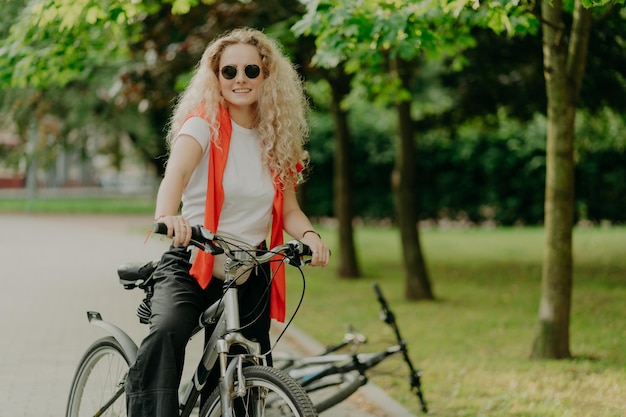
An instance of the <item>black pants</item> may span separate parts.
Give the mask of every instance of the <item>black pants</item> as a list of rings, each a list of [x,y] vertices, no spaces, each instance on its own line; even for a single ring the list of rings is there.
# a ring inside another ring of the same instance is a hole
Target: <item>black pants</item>
[[[131,365],[125,386],[128,412],[128,417],[176,417],[179,413],[178,389],[183,371],[185,348],[202,312],[222,295],[222,281],[213,278],[204,291],[190,274],[189,252],[182,248],[171,248],[163,256],[155,275],[156,280],[152,305],[152,315],[149,333],[140,345],[136,362]],[[242,333],[245,337],[260,343],[262,352],[268,352],[270,347],[269,332],[270,325],[269,310],[268,268],[259,267],[257,272],[253,272],[247,282],[238,287]],[[215,364],[203,393],[210,394],[217,385],[219,374],[219,364]],[[209,335],[213,328],[207,328],[206,331]]]

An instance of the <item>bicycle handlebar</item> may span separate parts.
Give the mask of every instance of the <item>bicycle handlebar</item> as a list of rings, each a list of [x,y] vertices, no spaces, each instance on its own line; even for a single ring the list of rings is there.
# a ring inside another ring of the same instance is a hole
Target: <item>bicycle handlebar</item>
[[[421,404],[422,411],[426,413],[429,411],[425,401],[421,387],[421,371],[416,370],[408,354],[406,343],[401,334],[394,315],[382,293],[381,289],[377,283],[373,283],[373,288],[377,296],[377,298],[382,308],[381,317],[384,322],[392,327],[398,342],[403,357],[409,369],[409,376],[410,384]]]
[[[232,260],[242,265],[254,265],[266,263],[272,260],[276,255],[281,254],[287,258],[286,262],[297,267],[310,262],[310,258],[312,254],[310,247],[297,240],[292,240],[286,243],[264,251],[262,255],[257,255],[257,248],[253,249],[243,248],[231,241],[227,238],[214,233],[199,224],[191,228],[192,234],[190,245],[194,246],[207,253],[215,255],[224,254]],[[167,234],[167,225],[163,223],[155,223],[153,226],[153,232],[159,234]],[[308,259],[301,259],[306,256]],[[230,246],[235,246],[235,250]]]

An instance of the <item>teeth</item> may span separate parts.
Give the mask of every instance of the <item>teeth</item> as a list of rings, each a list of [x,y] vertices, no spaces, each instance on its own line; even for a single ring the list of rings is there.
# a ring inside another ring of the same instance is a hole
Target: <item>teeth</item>
[[[232,90],[236,93],[248,92],[252,90],[249,89],[234,89],[236,90]]]

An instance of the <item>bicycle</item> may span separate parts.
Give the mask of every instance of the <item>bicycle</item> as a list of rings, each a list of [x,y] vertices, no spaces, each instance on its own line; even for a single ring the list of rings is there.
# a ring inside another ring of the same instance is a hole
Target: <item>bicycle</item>
[[[199,417],[235,416],[234,412],[235,402],[238,412],[245,407],[245,416],[270,417],[316,417],[317,413],[304,389],[282,370],[267,366],[265,354],[261,353],[259,344],[247,339],[239,332],[240,323],[236,281],[238,271],[253,268],[258,265],[278,260],[298,268],[303,278],[301,267],[310,260],[311,252],[309,247],[298,241],[294,240],[268,250],[250,249],[229,238],[215,234],[201,226],[193,226],[191,245],[213,254],[225,254],[224,269],[223,296],[201,314],[194,336],[208,324],[215,325],[194,373],[182,394],[179,417],[187,417],[198,412],[199,395],[213,366],[219,362],[220,382],[199,411]],[[81,359],[73,379],[67,405],[66,417],[81,417],[92,416],[121,417],[126,416],[126,406],[124,386],[129,367],[135,361],[138,348],[132,339],[120,328],[103,320],[99,312],[89,311],[87,315],[90,323],[106,330],[111,334],[97,340],[87,350]],[[143,264],[133,264],[120,267],[118,273],[122,286],[127,289],[139,288],[145,290],[146,296],[136,312],[142,323],[148,323],[150,315],[150,299],[154,283],[152,275],[158,264],[158,260]],[[232,345],[240,345],[247,353],[233,356],[228,353]],[[156,224],[152,232],[166,234],[165,224]]]
[[[346,399],[369,381],[365,373],[392,355],[400,354],[408,367],[410,389],[417,397],[423,412],[428,414],[428,408],[422,390],[421,377],[423,373],[415,368],[408,354],[407,343],[402,337],[394,315],[380,289],[379,285],[375,283],[373,287],[378,301],[381,305],[380,318],[391,327],[396,338],[396,344],[378,352],[364,353],[358,353],[359,347],[367,341],[366,337],[354,330],[352,326],[348,325],[348,331],[344,337],[343,341],[333,346],[328,347],[319,355],[303,357],[285,355],[274,358],[275,366],[289,373],[308,393],[318,413],[325,411]],[[345,348],[351,348],[351,353],[335,353]]]

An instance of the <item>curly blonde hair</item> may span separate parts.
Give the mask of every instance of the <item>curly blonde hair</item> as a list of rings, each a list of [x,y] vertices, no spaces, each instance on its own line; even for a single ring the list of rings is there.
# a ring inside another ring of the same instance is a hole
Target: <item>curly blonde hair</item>
[[[218,139],[219,123],[217,119],[219,105],[225,105],[221,92],[218,75],[220,58],[224,50],[229,46],[236,44],[247,44],[256,47],[261,57],[265,79],[262,86],[256,108],[256,125],[261,145],[263,162],[268,166],[277,180],[284,185],[301,183],[304,179],[302,173],[308,162],[308,154],[304,148],[308,133],[307,117],[309,108],[304,92],[302,79],[275,41],[260,31],[250,28],[239,28],[223,34],[208,45],[195,69],[189,84],[177,101],[169,126],[167,138],[170,146],[177,135],[183,123],[193,111],[204,106],[203,111],[210,125],[212,142],[219,147]]]

